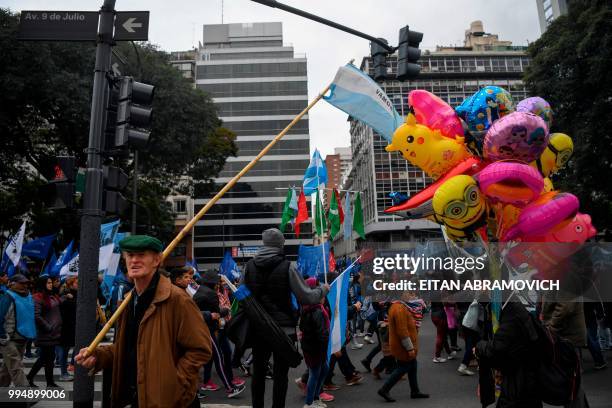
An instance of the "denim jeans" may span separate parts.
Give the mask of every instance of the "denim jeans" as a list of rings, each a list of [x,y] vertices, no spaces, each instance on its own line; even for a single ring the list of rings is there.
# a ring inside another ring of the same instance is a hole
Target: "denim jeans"
[[[385,392],[389,392],[394,385],[399,381],[404,374],[408,374],[408,378],[411,390],[411,394],[416,394],[420,392],[418,385],[417,378],[417,362],[416,358],[410,361],[402,361],[398,360],[396,368],[388,378],[381,389]]]
[[[321,392],[324,381],[325,380],[328,368],[327,364],[324,359],[318,366],[313,367],[309,367],[309,373],[307,385],[307,389],[306,404],[308,405],[312,404],[314,400],[318,400]]]
[[[58,355],[59,364],[61,369],[61,374],[63,375],[67,375],[68,373],[67,367],[67,363],[69,351],[71,347],[69,346],[56,346],[56,351]],[[74,354],[73,352],[73,356],[74,358]]]
[[[597,333],[597,324],[593,325],[587,325],[587,345],[590,352],[596,365],[604,364],[605,362],[598,340]]]

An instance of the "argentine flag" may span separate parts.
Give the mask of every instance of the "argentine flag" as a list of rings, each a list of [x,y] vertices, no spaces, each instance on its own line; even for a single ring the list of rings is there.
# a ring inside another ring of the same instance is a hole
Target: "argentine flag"
[[[371,127],[390,143],[394,132],[404,121],[393,106],[392,102],[378,84],[365,73],[351,63],[339,68],[330,88],[330,94],[323,97],[329,103],[353,117]]]
[[[314,194],[321,185],[324,187],[328,180],[327,171],[325,164],[317,148],[315,149],[308,167],[306,170],[303,180],[303,191],[305,195]]]
[[[328,346],[327,359],[329,362],[331,355],[341,350],[346,340],[347,315],[348,311],[348,301],[349,279],[353,268],[357,260],[344,270],[344,272],[337,277],[330,286],[329,292],[327,296],[331,312],[330,315],[330,333]]]
[[[26,226],[26,222],[24,221],[21,226],[17,233],[11,237],[7,246],[4,252],[8,258],[12,263],[14,267],[17,267],[21,258],[21,256]]]

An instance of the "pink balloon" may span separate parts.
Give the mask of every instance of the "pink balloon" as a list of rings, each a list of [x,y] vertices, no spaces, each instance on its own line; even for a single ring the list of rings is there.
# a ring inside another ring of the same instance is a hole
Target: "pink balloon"
[[[540,196],[544,186],[543,178],[537,170],[529,165],[515,162],[494,162],[481,171],[477,177],[480,188],[487,198],[493,203],[500,202],[519,206],[523,206]]]
[[[553,195],[551,199],[541,204],[538,199],[523,209],[519,216],[517,223],[507,231],[502,241],[508,241],[520,238],[526,239],[533,237],[544,235],[560,223],[565,220],[576,215],[579,207],[579,201],[577,197],[569,193],[560,193]]]
[[[422,124],[434,130],[439,130],[442,135],[453,139],[457,136],[464,136],[463,127],[453,108],[440,98],[430,92],[423,90],[412,90],[408,96],[408,100],[414,111],[418,123]]]
[[[491,161],[510,160],[517,160],[528,163],[540,157],[547,145],[549,140],[549,130],[544,120],[538,116],[528,112],[513,112],[495,121],[486,134],[483,147],[484,158]]]

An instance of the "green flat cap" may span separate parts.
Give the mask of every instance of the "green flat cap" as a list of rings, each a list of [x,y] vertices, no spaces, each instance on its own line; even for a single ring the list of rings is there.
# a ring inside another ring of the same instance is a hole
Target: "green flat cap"
[[[154,237],[149,236],[145,235],[132,235],[122,239],[119,243],[119,247],[121,251],[130,252],[140,252],[144,251],[149,250],[159,253],[163,251],[163,245],[161,241]]]

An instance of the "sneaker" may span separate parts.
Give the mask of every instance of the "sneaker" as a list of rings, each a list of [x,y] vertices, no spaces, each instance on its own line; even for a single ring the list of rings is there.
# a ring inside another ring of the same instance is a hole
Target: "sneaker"
[[[307,384],[302,381],[301,377],[297,378],[296,377],[295,382],[296,384],[300,390],[301,394],[304,396],[306,396],[307,392]]]
[[[457,346],[452,346],[450,347],[452,351],[454,351],[458,352],[462,350],[462,348]]]
[[[323,389],[325,391],[335,391],[341,388],[339,385],[332,383],[328,383],[330,384],[324,384]]]
[[[233,398],[237,396],[243,392],[246,388],[243,384],[242,386],[236,386],[232,389],[228,391],[227,392],[227,398]]]
[[[396,400],[392,398],[389,394],[389,392],[382,389],[380,389],[377,391],[378,395],[379,395],[385,399],[385,401],[390,402],[395,402]]]
[[[432,361],[435,363],[443,363],[447,361],[447,359],[442,357],[434,357]]]
[[[429,394],[427,394],[420,392],[416,392],[418,393],[412,393],[411,396],[412,399],[419,399],[428,398],[430,397]]]
[[[364,337],[366,334],[363,332],[358,332],[356,335],[356,337]]]
[[[335,397],[332,395],[328,393],[323,392],[319,394],[319,400],[323,402],[330,402],[335,400]]]
[[[364,341],[370,344],[374,344],[375,342],[370,336],[367,335],[364,337]]]
[[[464,364],[462,363],[457,370],[461,375],[470,376],[476,375],[474,374],[476,373],[468,369],[468,367]]]
[[[67,370],[69,372],[74,372],[74,366],[73,364],[69,364]]]
[[[356,341],[352,343],[351,348],[353,350],[357,350],[361,349],[364,345],[365,344],[357,343]]]
[[[201,388],[200,388],[197,393],[198,400],[199,399],[204,399],[206,396],[206,391]]]
[[[365,379],[361,376],[357,374],[353,374],[353,375],[351,378],[347,380],[346,384],[349,386],[351,386],[359,384],[363,382],[364,380]]]
[[[448,355],[447,360],[451,360],[455,358],[456,358],[457,352],[455,351],[453,351]]]
[[[371,366],[370,368],[371,362],[366,359],[362,359],[364,360],[361,360],[361,364],[363,365],[366,370],[366,372],[370,372],[371,370]]]
[[[241,372],[244,377],[249,377],[250,375],[250,368],[243,364],[242,363],[239,367],[240,372]]]
[[[595,364],[595,367],[594,365],[595,370],[600,370],[604,369],[608,366],[607,362],[604,362],[599,364]]]
[[[315,400],[312,405],[315,407],[320,408],[327,408],[327,404],[320,400]]]
[[[234,377],[234,379],[232,381],[232,385],[236,386],[240,386],[244,385],[246,381],[243,379],[239,377]]]
[[[206,391],[215,391],[219,390],[220,386],[219,386],[210,380],[207,383],[203,384],[202,383],[201,389],[205,390]]]
[[[317,408],[317,407],[314,403],[313,401],[313,404],[306,404],[302,407],[305,408]]]
[[[65,382],[69,382],[74,380],[74,377],[72,375],[68,374],[62,374],[59,378],[60,381]]]

